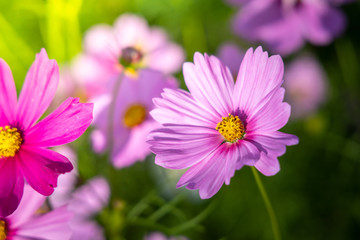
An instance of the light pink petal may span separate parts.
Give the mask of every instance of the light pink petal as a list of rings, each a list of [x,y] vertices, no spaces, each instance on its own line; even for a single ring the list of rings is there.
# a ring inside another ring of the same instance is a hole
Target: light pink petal
[[[187,186],[185,187],[192,190],[199,189],[200,198],[204,199],[209,198],[216,194],[224,183],[229,184],[230,182],[230,178],[234,176],[235,171],[236,161],[238,158],[238,153],[237,148],[228,143],[225,143],[222,145],[200,162],[195,165],[188,170],[180,179],[177,185],[177,187]]]
[[[155,69],[160,71],[166,74],[170,74],[179,71],[185,59],[185,55],[183,50],[179,45],[171,43],[165,43],[160,47],[150,52],[147,58],[149,68]]]
[[[70,228],[69,223],[73,215],[71,212],[67,211],[66,206],[59,208],[40,216],[34,218],[20,226],[16,232],[19,237],[23,237],[25,239],[38,239],[65,240],[70,239],[72,233]]]
[[[276,156],[267,155],[263,153],[264,154],[261,154],[260,160],[256,162],[255,166],[260,172],[266,176],[272,176],[279,172],[280,170],[280,165],[278,160]]]
[[[138,161],[143,161],[150,152],[149,145],[146,141],[148,133],[153,130],[159,125],[151,120],[150,120],[143,123],[142,124],[131,129],[129,137],[124,147],[119,151],[115,148],[113,152],[112,159],[113,165],[117,168],[123,168],[131,165]]]
[[[148,143],[152,144],[150,150],[156,154],[155,163],[163,167],[174,169],[182,169],[190,167],[197,163],[207,156],[219,146],[220,146],[223,140],[219,133],[214,129],[204,128],[196,126],[186,125],[174,125],[168,124],[166,128],[157,129],[150,133]]]
[[[80,240],[78,239],[87,240],[105,240],[105,239],[102,227],[98,225],[95,221],[84,220],[82,221],[71,221],[70,225],[72,233],[71,240]]]
[[[32,145],[38,147],[47,147],[65,144],[73,141],[80,137],[83,134],[90,124],[92,120],[93,103],[79,103],[79,98],[68,98],[63,104],[58,107],[55,111],[26,132],[25,141],[25,145]]]
[[[88,54],[102,61],[98,61],[109,64],[116,64],[120,55],[121,49],[116,41],[115,36],[113,30],[110,26],[104,24],[100,24],[93,27],[86,32],[84,40],[84,51]]]
[[[12,74],[10,69],[6,62],[2,59],[0,57],[0,126],[2,126],[13,123],[15,116],[15,111],[17,103],[17,97],[16,90]]]
[[[231,99],[233,95],[234,83],[230,70],[219,61],[215,56],[208,57],[205,53],[205,57],[199,53],[195,53],[194,58],[194,64],[188,62],[183,65],[183,71],[185,82],[193,98],[200,104],[208,109],[213,109],[212,111],[218,115],[220,120],[222,116],[226,116],[233,111],[233,105]]]
[[[249,141],[246,139],[237,142],[238,152],[238,156],[237,163],[240,168],[244,165],[252,166],[258,161],[260,157],[260,153],[266,150],[260,145],[254,141]]]
[[[321,45],[328,44],[337,36],[343,32],[345,25],[345,16],[338,10],[329,6],[328,7],[328,3],[324,3],[310,2],[312,3],[302,4],[299,10],[299,16],[302,20],[302,29],[305,36],[308,40],[314,44]]]
[[[217,122],[216,120],[218,116],[209,111],[205,108],[198,104],[188,92],[179,89],[175,90],[169,89],[164,89],[164,93],[161,94],[163,98],[154,98],[153,101],[157,108],[156,108],[150,112],[151,116],[157,121],[162,124],[167,123],[197,125],[207,127],[216,128]]]
[[[88,218],[97,213],[101,211],[104,206],[108,203],[110,196],[110,188],[108,182],[102,177],[97,177],[90,180],[84,185],[79,188],[73,193],[72,198],[69,202],[68,207],[69,210],[75,213],[74,218],[77,219],[84,219]]]
[[[17,112],[17,117],[18,124],[22,130],[25,130],[32,126],[42,115],[46,110],[50,104],[55,94],[59,79],[59,71],[58,66],[55,60],[49,60],[46,52],[43,48],[40,53],[36,55],[36,58],[30,69],[27,74],[19,99],[18,107]]]
[[[0,159],[0,217],[5,217],[13,213],[17,208],[21,199],[23,194],[24,184],[24,179],[23,175],[21,171],[17,165],[17,161],[16,157],[14,158],[6,158]]]
[[[32,217],[40,208],[47,198],[37,192],[33,189],[27,184],[25,184],[23,197],[16,211],[11,215],[7,218],[11,220],[11,227],[12,229],[17,228],[27,222],[30,221]]]
[[[251,114],[256,108],[263,107],[259,103],[270,94],[273,90],[277,88],[282,84],[284,67],[281,57],[277,55],[269,57],[267,52],[263,52],[262,48],[258,47],[253,54],[252,48],[248,50],[241,64],[234,90],[234,96],[233,100],[235,109],[242,111],[246,114]],[[262,102],[264,105],[266,102]]]
[[[51,150],[46,149],[26,147],[24,146],[18,154],[19,156],[19,164],[25,177],[27,181],[31,186],[33,188],[41,194],[47,196],[51,195],[57,185],[57,179],[59,175],[64,173],[69,172],[73,169],[72,165],[66,157]]]

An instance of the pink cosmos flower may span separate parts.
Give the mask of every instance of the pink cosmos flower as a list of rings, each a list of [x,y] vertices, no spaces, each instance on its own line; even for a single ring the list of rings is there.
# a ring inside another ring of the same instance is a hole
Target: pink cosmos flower
[[[305,117],[314,113],[321,103],[322,104],[325,100],[327,87],[325,74],[321,66],[316,59],[310,56],[303,56],[298,58],[289,64],[285,71],[284,80],[285,78],[284,87],[286,90],[286,98],[292,106],[292,116],[298,118]]]
[[[71,239],[75,240],[79,239],[86,240],[94,239],[98,240],[105,239],[102,228],[94,221],[90,219],[103,209],[108,202],[110,197],[110,188],[108,182],[102,177],[96,177],[91,179],[79,188],[75,189],[75,186],[79,178],[76,168],[70,173],[59,177],[59,185],[54,192],[49,198],[51,206],[57,208],[64,205],[68,205],[67,209],[74,214],[74,215],[70,222],[70,226],[72,234]],[[56,150],[67,157],[76,166],[77,164],[77,160],[74,152],[69,147],[57,147]]]
[[[239,68],[241,62],[244,56],[244,53],[236,44],[228,42],[230,43],[225,43],[220,46],[217,55],[218,57],[224,65],[228,67],[233,77],[236,78]]]
[[[176,44],[169,42],[167,35],[162,29],[155,27],[149,27],[146,21],[142,17],[131,14],[122,14],[115,22],[113,27],[103,24],[92,27],[86,34],[84,42],[84,53],[77,58],[73,65],[74,73],[74,77],[83,82],[90,97],[106,92],[108,87],[109,79],[117,78],[121,72],[125,71],[129,76],[136,75],[136,70],[142,68],[149,68],[160,71],[166,74],[174,73],[180,69],[184,59],[184,53],[181,47]]]
[[[0,61],[0,184],[0,216],[6,216],[12,213],[17,207],[23,195],[24,179],[29,183],[31,187],[43,195],[51,195],[57,185],[58,175],[72,170],[72,166],[68,159],[60,154],[46,148],[68,143],[75,140],[85,131],[92,121],[92,112],[93,104],[81,104],[78,99],[69,98],[65,101],[52,113],[36,124],[36,122],[43,114],[48,107],[54,95],[58,82],[58,67],[55,60],[49,60],[46,52],[43,48],[37,56],[26,77],[24,85],[18,101],[14,83],[10,68],[1,58]]]
[[[338,9],[334,8],[328,0],[252,0],[242,8],[234,20],[234,29],[236,33],[250,41],[261,42],[265,43],[273,51],[284,55],[289,54],[299,49],[304,45],[306,40],[316,45],[324,45],[328,44],[343,31],[345,24],[345,17]]]
[[[163,125],[148,136],[152,151],[156,154],[155,163],[166,168],[175,169],[189,168],[179,181],[177,187],[185,186],[189,189],[199,189],[200,198],[210,198],[220,189],[224,182],[228,185],[235,171],[245,165],[254,166],[262,173],[268,176],[276,174],[280,169],[279,163],[277,158],[285,153],[287,145],[293,145],[299,143],[296,136],[277,131],[286,124],[290,115],[290,106],[283,101],[285,91],[281,86],[283,79],[283,63],[281,57],[277,55],[271,57],[259,47],[253,52],[252,48],[247,51],[241,64],[237,79],[235,83],[229,70],[215,57],[194,53],[194,63],[185,63],[183,67],[184,79],[190,93],[182,90],[165,89],[161,98],[155,98],[154,103],[156,107],[151,113],[152,117]]]
[[[93,144],[95,151],[102,152],[109,148],[111,149],[111,158],[114,166],[120,168],[129,166],[139,160],[143,160],[150,152],[148,143],[146,143],[147,133],[159,126],[148,113],[154,108],[152,98],[159,97],[164,88],[173,88],[177,87],[177,83],[175,79],[168,77],[157,71],[144,69],[139,71],[139,76],[136,78],[132,78],[125,75],[118,90],[113,104],[112,101],[112,96],[108,94],[100,97],[100,100],[95,102],[97,109],[94,114],[94,124],[96,128],[92,135]]]
[[[35,239],[58,240],[65,240],[70,239],[72,233],[68,223],[72,218],[73,214],[66,210],[66,206],[63,206],[52,211],[42,214],[41,211],[41,206],[45,203],[46,197],[39,194],[26,184],[24,190],[24,195],[18,207],[14,213],[4,218],[0,217],[0,239],[13,240],[31,240]]]

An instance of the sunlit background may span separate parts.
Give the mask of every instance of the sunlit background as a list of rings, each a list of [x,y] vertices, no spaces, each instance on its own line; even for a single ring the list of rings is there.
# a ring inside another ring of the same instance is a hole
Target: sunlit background
[[[346,14],[347,22],[344,33],[326,46],[318,46],[308,43],[298,51],[283,57],[285,64],[285,73],[299,56],[311,56],[321,69],[322,84],[314,87],[311,82],[304,86],[305,92],[314,92],[315,98],[323,95],[318,103],[310,102],[310,113],[294,113],[289,122],[282,131],[297,135],[300,140],[298,145],[287,148],[286,154],[280,158],[281,171],[273,177],[261,177],[277,217],[282,239],[357,239],[360,235],[360,29],[360,3],[356,1],[338,7]],[[149,155],[146,160],[120,170],[116,169],[109,163],[108,154],[95,154],[90,143],[90,130],[72,145],[78,157],[79,186],[95,176],[102,175],[110,182],[111,196],[109,203],[95,218],[103,228],[106,239],[141,239],[153,232],[161,232],[168,236],[184,236],[190,239],[273,239],[271,222],[249,166],[237,171],[229,186],[223,186],[215,196],[208,200],[201,200],[196,192],[184,189],[176,189],[176,183],[183,172],[161,168],[154,164],[154,155]],[[28,69],[41,48],[45,48],[50,58],[56,59],[61,67],[71,65],[74,57],[82,51],[82,41],[87,30],[99,23],[111,25],[122,13],[135,13],[145,18],[150,25],[163,28],[171,40],[183,47],[186,54],[186,61],[193,61],[193,55],[196,51],[216,55],[224,42],[231,42],[244,51],[250,47],[257,47],[260,43],[250,43],[232,32],[233,19],[239,8],[220,0],[117,0],[86,0],[22,0],[10,1],[0,0],[0,56],[10,65],[19,93]],[[181,71],[175,74],[182,88],[186,88]],[[285,84],[287,88],[287,97],[291,103],[290,89],[285,74]],[[291,75],[312,78],[300,70]],[[265,44],[264,49],[275,55]],[[313,90],[321,87],[320,92]]]

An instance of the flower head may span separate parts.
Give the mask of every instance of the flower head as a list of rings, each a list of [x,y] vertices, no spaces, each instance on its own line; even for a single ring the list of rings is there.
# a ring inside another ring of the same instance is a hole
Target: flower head
[[[184,78],[189,91],[165,89],[161,98],[155,98],[154,102],[156,107],[151,113],[154,119],[163,125],[148,136],[152,151],[156,154],[155,163],[166,168],[177,169],[189,168],[179,181],[177,187],[185,186],[189,189],[199,189],[200,198],[210,198],[220,189],[224,182],[228,185],[236,169],[240,169],[245,165],[254,166],[265,175],[275,175],[280,169],[277,157],[285,153],[285,146],[297,144],[298,140],[296,136],[277,131],[286,124],[290,115],[290,106],[283,101],[285,90],[281,87],[283,76],[283,62],[279,56],[268,57],[268,54],[259,47],[254,51],[249,48],[243,60],[235,83],[229,70],[215,57],[195,53],[194,63],[185,63],[183,67]]]
[[[31,187],[26,184],[24,190],[24,195],[19,206],[14,213],[6,217],[0,217],[0,239],[39,239],[40,236],[42,239],[63,240],[70,239],[72,232],[70,228],[69,223],[73,216],[73,214],[66,209],[65,205],[49,212],[43,213],[40,210],[42,206],[45,202],[46,198],[32,189]]]
[[[122,79],[120,87],[116,92],[115,98],[109,94],[99,97],[95,102],[96,106],[99,106],[95,113],[94,124],[96,128],[92,135],[92,139],[95,151],[101,152],[107,149],[111,149],[111,158],[115,167],[120,168],[129,166],[139,160],[143,160],[150,152],[148,143],[146,143],[146,137],[149,132],[159,126],[148,113],[154,108],[152,98],[159,97],[164,88],[175,88],[177,84],[175,79],[168,77],[157,71],[144,69],[139,71],[139,75],[136,79],[126,76]]]
[[[37,56],[26,77],[25,82],[18,101],[13,79],[9,66],[0,58],[0,216],[6,216],[12,213],[17,207],[22,197],[25,178],[31,187],[40,193],[47,196],[51,194],[57,185],[58,175],[72,170],[72,166],[68,159],[60,154],[46,148],[68,143],[75,140],[85,131],[92,121],[92,104],[81,104],[78,99],[69,98],[65,101],[52,113],[37,123],[36,122],[47,109],[54,95],[58,82],[58,66],[54,60],[49,60],[44,48]]]
[[[264,43],[273,51],[282,55],[289,54],[301,48],[306,40],[316,45],[324,45],[328,44],[336,37],[341,34],[345,26],[345,17],[339,10],[333,7],[329,1],[317,0],[254,0],[248,2],[239,12],[234,21],[234,29],[237,34],[251,41],[259,41]]]
[[[73,70],[74,78],[78,79],[85,84],[88,95],[96,96],[107,91],[108,86],[110,79],[117,78],[122,71],[129,76],[136,77],[139,69],[148,68],[160,71],[166,74],[170,74],[179,70],[184,59],[184,53],[180,46],[169,41],[167,35],[162,29],[155,27],[149,27],[146,21],[142,17],[131,14],[122,14],[115,22],[113,27],[104,24],[95,26],[88,30],[85,37],[84,44],[84,53],[79,56],[73,65]]]

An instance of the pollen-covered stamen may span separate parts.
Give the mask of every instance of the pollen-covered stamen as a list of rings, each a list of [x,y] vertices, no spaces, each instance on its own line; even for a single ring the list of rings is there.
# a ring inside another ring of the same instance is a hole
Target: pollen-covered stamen
[[[227,141],[232,143],[237,141],[238,140],[243,138],[245,133],[244,125],[237,115],[235,117],[232,115],[230,113],[228,117],[222,117],[222,121],[217,124],[216,130],[218,130],[225,139]]]
[[[120,63],[126,67],[137,64],[141,61],[143,56],[142,52],[137,49],[133,47],[127,47],[123,49],[122,48]]]
[[[0,221],[0,240],[5,240],[6,238],[6,225],[5,221],[1,220]]]
[[[23,140],[20,133],[17,128],[10,128],[10,126],[6,126],[4,127],[0,127],[0,158],[9,157],[14,157],[17,151],[19,150]]]
[[[123,118],[123,123],[126,127],[131,128],[139,125],[144,122],[145,118],[146,120],[147,113],[146,109],[143,105],[139,104],[133,104],[135,105],[131,105],[126,111]]]

